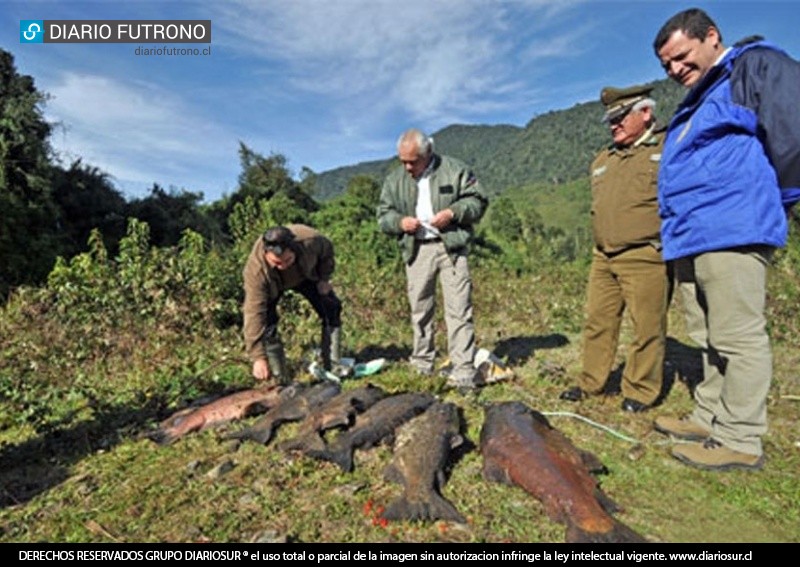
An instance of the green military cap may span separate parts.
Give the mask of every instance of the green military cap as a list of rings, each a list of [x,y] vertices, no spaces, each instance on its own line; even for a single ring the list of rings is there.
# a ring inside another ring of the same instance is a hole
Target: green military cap
[[[637,103],[648,98],[649,94],[653,90],[652,86],[637,85],[625,88],[606,87],[601,90],[600,98],[606,110],[603,120],[609,122],[617,118],[624,116]]]

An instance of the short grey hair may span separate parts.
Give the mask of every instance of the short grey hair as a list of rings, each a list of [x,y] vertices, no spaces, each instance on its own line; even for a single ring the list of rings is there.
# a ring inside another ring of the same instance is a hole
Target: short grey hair
[[[417,128],[411,128],[402,133],[397,142],[397,148],[399,153],[400,146],[407,142],[413,142],[418,149],[418,154],[422,156],[430,154],[433,150],[433,139]]]

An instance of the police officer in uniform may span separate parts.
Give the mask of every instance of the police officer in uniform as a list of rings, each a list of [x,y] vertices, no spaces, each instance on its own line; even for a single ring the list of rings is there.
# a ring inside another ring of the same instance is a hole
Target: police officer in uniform
[[[652,87],[635,86],[622,89],[607,87],[602,90],[600,98],[606,110],[604,120],[609,126],[614,143],[598,154],[591,167],[592,215],[594,246],[587,293],[586,320],[583,335],[583,368],[575,386],[561,393],[560,399],[576,402],[605,391],[616,354],[624,309],[628,310],[633,326],[633,336],[629,345],[621,383],[623,396],[622,409],[629,412],[641,412],[652,406],[660,396],[662,387],[669,284],[667,269],[660,252],[660,223],[657,199],[657,176],[664,135],[655,128],[654,101],[649,97]]]

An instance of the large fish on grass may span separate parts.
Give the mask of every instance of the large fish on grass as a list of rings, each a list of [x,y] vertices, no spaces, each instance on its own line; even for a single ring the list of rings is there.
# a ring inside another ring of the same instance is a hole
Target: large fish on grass
[[[425,412],[415,417],[400,427],[396,435],[393,450],[393,458],[385,473],[386,479],[403,484],[404,490],[402,496],[388,505],[381,517],[389,520],[447,520],[465,524],[465,519],[448,500],[439,493],[446,481],[446,468],[453,450],[465,442],[460,433],[461,421],[457,406],[451,403],[436,403],[429,407]]]
[[[391,395],[380,400],[363,413],[357,415],[355,422],[350,429],[343,431],[322,450],[308,450],[305,455],[335,463],[346,472],[352,472],[354,467],[353,456],[355,448],[369,449],[394,434],[396,428],[427,409],[436,400],[432,394],[425,392],[411,392]]]
[[[488,405],[485,409],[485,418],[480,437],[480,449],[483,459],[483,474],[486,479],[519,486],[542,502],[548,515],[553,520],[567,525],[566,541],[570,543],[647,543],[646,539],[612,517],[611,513],[619,511],[612,501],[603,494],[591,472],[596,472],[599,463],[593,455],[579,450],[560,432],[552,427],[544,416],[519,402],[503,402]],[[587,465],[593,458],[595,465]]]
[[[295,437],[282,442],[278,446],[281,450],[290,451],[294,450],[304,452],[311,450],[325,450],[325,443],[322,436],[325,431],[335,428],[344,428],[352,425],[358,413],[362,413],[381,399],[386,395],[382,389],[370,383],[360,387],[342,392],[316,408],[305,418],[299,426]]]
[[[341,388],[338,383],[330,381],[322,381],[312,385],[302,386],[298,384],[295,395],[285,398],[278,404],[270,409],[251,426],[239,431],[230,433],[222,437],[226,439],[252,440],[264,445],[268,444],[272,439],[277,427],[284,423],[303,420],[315,408],[323,404],[338,394]]]
[[[159,424],[159,428],[146,436],[163,446],[173,443],[187,434],[260,413],[266,412],[270,408],[278,404],[282,397],[286,397],[291,391],[291,386],[286,388],[275,385],[266,387],[244,390],[222,397],[203,405],[181,409]]]

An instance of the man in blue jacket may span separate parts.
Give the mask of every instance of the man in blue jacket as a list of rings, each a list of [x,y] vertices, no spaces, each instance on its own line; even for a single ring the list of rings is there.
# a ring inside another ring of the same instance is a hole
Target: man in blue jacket
[[[766,401],[772,375],[771,349],[766,329],[765,307],[767,267],[774,248],[785,246],[787,235],[786,209],[800,198],[800,110],[796,102],[800,88],[800,64],[780,49],[758,38],[746,39],[729,48],[723,47],[721,32],[705,11],[692,8],[674,15],[660,30],[652,46],[668,76],[690,89],[669,124],[659,172],[658,190],[664,259],[674,262],[675,274],[687,314],[688,335],[703,347],[703,380],[694,391],[696,406],[691,414],[680,419],[662,415],[654,421],[656,431],[695,442],[676,446],[671,454],[686,464],[709,470],[760,469],[764,462],[761,438],[767,431]]]

